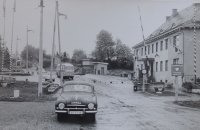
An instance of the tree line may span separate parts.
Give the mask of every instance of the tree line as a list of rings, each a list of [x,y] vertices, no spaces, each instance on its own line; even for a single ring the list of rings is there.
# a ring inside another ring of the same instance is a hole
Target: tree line
[[[132,70],[133,68],[133,55],[131,51],[131,48],[124,44],[123,44],[121,40],[117,38],[114,42],[112,35],[112,34],[105,30],[101,30],[97,36],[96,39],[96,44],[95,48],[92,52],[92,56],[97,60],[95,61],[105,62],[109,63],[108,68],[109,69],[128,69]]]
[[[128,69],[132,70],[133,68],[133,55],[131,51],[131,48],[126,45],[122,43],[122,41],[118,38],[115,40],[113,40],[112,34],[106,30],[102,30],[97,34],[96,38],[95,47],[93,51],[92,50],[91,55],[94,61],[101,62],[105,62],[109,63],[108,68],[109,69]],[[74,49],[71,59],[69,55],[65,50],[62,54],[61,61],[64,62],[70,62],[74,64],[81,64],[82,60],[83,59],[88,58],[84,50],[80,49]],[[39,48],[35,48],[34,46],[30,45],[26,46],[25,46],[21,53],[21,57],[23,61],[25,67],[26,55],[26,51],[28,46],[28,56],[29,66],[31,66],[31,64],[35,62],[38,63],[39,61]],[[43,50],[43,67],[46,68],[50,67],[51,63],[51,54],[47,54],[45,50]],[[9,66],[10,62],[10,57],[8,48],[5,48],[4,64],[5,66]],[[0,47],[0,62],[1,64],[2,52],[2,47]],[[57,51],[55,55],[59,56],[59,55]]]

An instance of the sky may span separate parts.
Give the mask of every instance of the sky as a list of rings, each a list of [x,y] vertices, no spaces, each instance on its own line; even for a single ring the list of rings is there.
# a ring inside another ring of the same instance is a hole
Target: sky
[[[138,6],[140,7],[140,11],[144,32],[144,36],[147,37],[161,25],[166,21],[166,16],[170,16],[173,8],[179,11],[199,1],[197,0],[136,0],[57,0],[59,5],[59,13],[68,15],[66,20],[63,16],[59,16],[61,52],[65,51],[72,57],[74,49],[83,49],[88,56],[94,50],[96,43],[96,37],[101,30],[105,30],[112,34],[113,40],[121,39],[122,43],[130,47],[135,45],[143,40],[142,35],[141,25],[139,17]],[[27,25],[29,30],[34,30],[34,33],[30,31],[28,33],[28,44],[33,46],[39,49],[40,37],[40,7],[39,9],[40,0],[16,0],[16,10],[14,13],[14,23],[13,21],[13,8],[15,0],[0,0],[0,34],[3,38],[4,30],[4,16],[3,3],[6,1],[5,8],[6,6],[5,17],[5,37],[6,45],[11,53],[11,42],[12,44],[12,53],[16,52],[17,37],[19,38],[18,43],[18,51],[21,52],[27,44]],[[47,54],[51,54],[52,52],[53,34],[56,0],[44,0],[43,17],[43,48]],[[55,45],[56,52],[58,52],[58,26],[56,26]],[[13,39],[12,36],[12,21],[14,24],[13,29]]]

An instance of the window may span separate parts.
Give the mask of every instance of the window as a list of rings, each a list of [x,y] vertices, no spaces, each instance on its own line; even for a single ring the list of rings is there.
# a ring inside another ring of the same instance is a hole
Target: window
[[[146,45],[145,47],[145,56],[146,54]]]
[[[150,54],[150,45],[148,45],[148,54]]]
[[[152,53],[154,53],[154,44],[152,44]]]
[[[163,61],[160,61],[160,71],[163,71]]]
[[[173,39],[173,45],[175,49],[175,53],[176,52],[178,51],[179,41],[178,39],[180,38],[178,36],[174,36]]]
[[[161,52],[163,49],[163,41],[161,41],[160,50]]]
[[[178,64],[179,62],[179,58],[175,58],[177,59],[173,59],[173,64]]]
[[[143,64],[141,64],[141,71],[143,68]]]
[[[156,52],[158,52],[158,43],[156,43]]]
[[[141,48],[141,56],[143,56],[143,48]]]
[[[168,39],[165,39],[165,48],[167,51],[168,47]]]
[[[166,60],[165,63],[165,71],[168,71],[168,60]]]
[[[139,52],[138,48],[136,51],[136,56],[138,56]]]
[[[156,71],[158,71],[158,62],[156,62]]]

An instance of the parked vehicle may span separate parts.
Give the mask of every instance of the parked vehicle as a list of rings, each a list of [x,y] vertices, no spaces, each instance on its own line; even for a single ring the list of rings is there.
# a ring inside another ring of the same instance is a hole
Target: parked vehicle
[[[42,72],[42,77],[45,81],[49,81],[50,79],[50,72],[47,72],[43,67]],[[55,81],[55,76],[52,75],[52,81]],[[37,73],[39,74],[39,70]]]
[[[63,79],[73,79],[74,77],[74,66],[72,64],[68,63],[62,63],[61,66],[62,64],[61,69],[63,75]],[[56,71],[57,76],[59,79],[61,75],[60,70],[60,64],[57,64]]]
[[[55,113],[57,113],[57,116],[58,120],[60,119],[63,114],[70,115],[87,115],[93,120],[95,120],[95,115],[97,112],[98,107],[96,93],[95,95],[94,85],[90,83],[85,82],[69,81],[64,84],[62,88],[62,91],[55,104]]]

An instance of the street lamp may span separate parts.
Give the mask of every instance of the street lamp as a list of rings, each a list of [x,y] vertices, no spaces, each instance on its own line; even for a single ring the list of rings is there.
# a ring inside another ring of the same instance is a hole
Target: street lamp
[[[28,72],[28,32],[31,31],[34,33],[34,31],[32,30],[28,30],[28,25],[27,27],[27,42],[26,55],[26,69]]]

